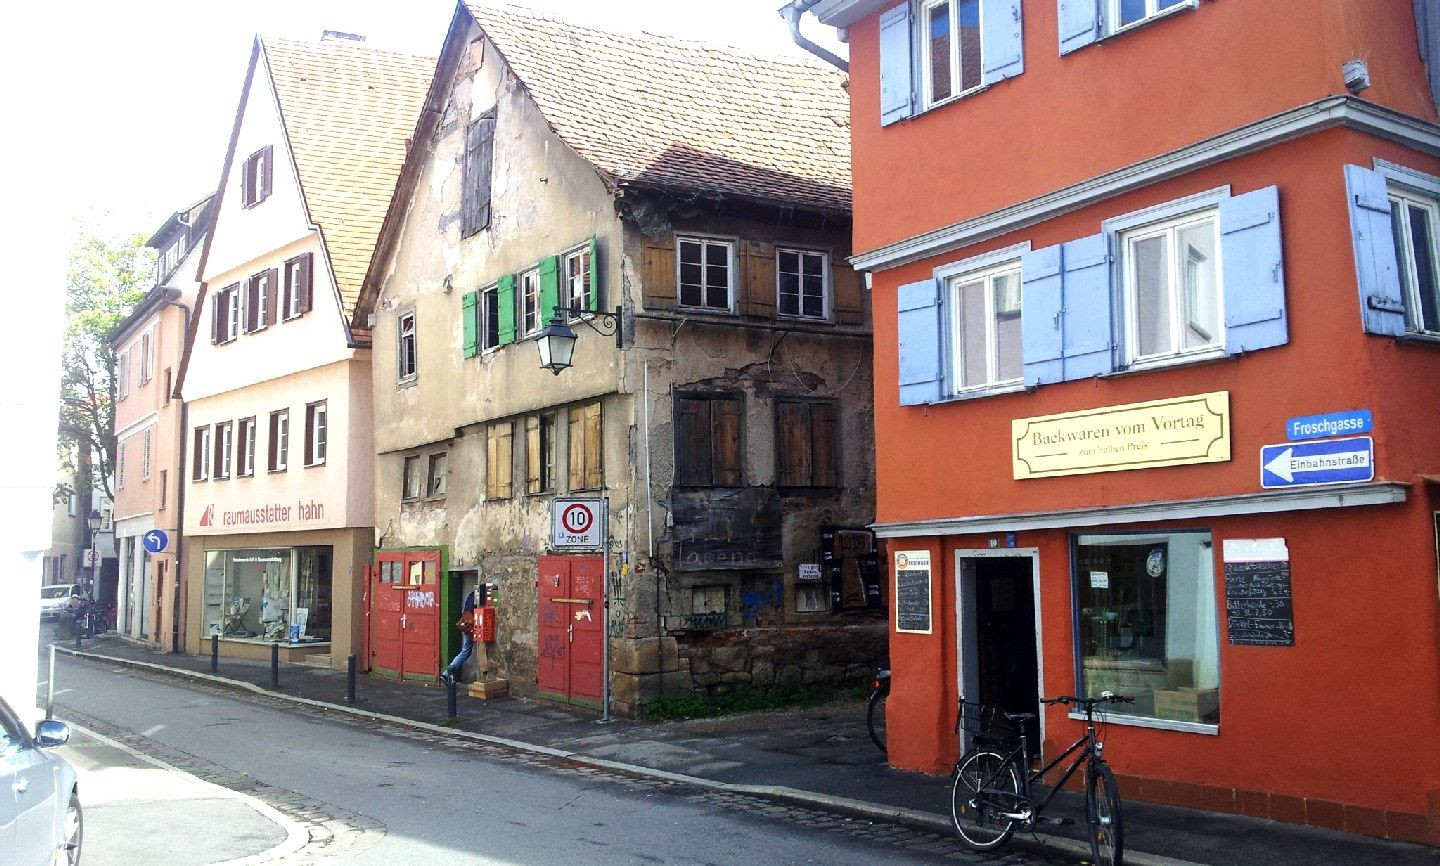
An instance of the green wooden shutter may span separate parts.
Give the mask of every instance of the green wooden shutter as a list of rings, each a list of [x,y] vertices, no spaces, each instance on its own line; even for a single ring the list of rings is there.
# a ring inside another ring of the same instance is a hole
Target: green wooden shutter
[[[498,345],[504,345],[514,342],[516,334],[515,296],[516,278],[515,274],[507,274],[499,279],[497,287],[498,317]]]
[[[543,329],[554,315],[560,303],[560,265],[558,256],[551,256],[539,261],[539,297],[540,305],[537,315],[539,326]]]
[[[471,292],[462,295],[462,321],[464,358],[474,357],[478,352],[477,328],[478,292]]]
[[[588,310],[593,311],[598,310],[600,304],[599,297],[600,290],[597,245],[596,239],[592,236],[588,242],[588,249],[590,292],[588,300]]]

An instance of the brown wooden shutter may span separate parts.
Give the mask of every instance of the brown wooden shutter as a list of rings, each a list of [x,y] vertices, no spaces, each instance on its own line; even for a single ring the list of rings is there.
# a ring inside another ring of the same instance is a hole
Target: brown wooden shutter
[[[812,486],[831,487],[838,486],[838,404],[825,402],[812,404],[810,408],[812,435]]]
[[[779,439],[777,446],[779,454],[778,480],[779,486],[790,487],[810,486],[812,477],[811,434],[811,419],[808,404],[796,402],[777,402],[777,422],[779,426]]]
[[[539,416],[528,416],[525,421],[526,492],[531,494],[541,492],[541,447],[540,420]]]
[[[260,181],[260,189],[257,201],[262,200],[270,195],[272,190],[273,166],[273,151],[272,146],[268,145],[261,150],[262,174]]]
[[[313,446],[314,438],[315,409],[314,405],[307,405],[305,411],[303,458],[304,465],[308,466],[314,462]]]
[[[712,419],[712,477],[714,486],[740,486],[742,477],[741,464],[741,403],[737,398],[710,400]]]
[[[312,307],[312,294],[313,254],[307,253],[300,260],[299,272],[301,287],[299,295],[300,303],[299,313],[303,314],[310,311]]]
[[[740,311],[744,315],[759,316],[773,318],[776,313],[776,265],[775,248],[773,244],[761,242],[743,241],[739,252],[741,279],[737,282],[742,293]]]
[[[675,444],[674,467],[676,486],[708,486],[712,484],[713,474],[710,439],[711,435],[710,401],[677,396],[675,400]]]
[[[603,457],[601,419],[601,404],[597,402],[586,408],[585,431],[586,445],[585,450],[586,488],[597,490],[603,488]]]
[[[642,302],[645,307],[651,309],[673,309],[677,304],[677,276],[674,234],[668,234],[657,241],[643,235]]]
[[[265,304],[266,316],[264,325],[274,325],[278,318],[277,302],[278,298],[279,270],[273,268],[266,272],[265,296],[266,300]]]
[[[243,293],[244,303],[241,313],[241,328],[244,333],[250,333],[257,329],[260,284],[257,276],[251,276],[244,284],[244,289]]]
[[[240,181],[242,206],[249,207],[255,203],[255,189],[252,183],[253,169],[256,156],[252,155],[242,163]]]
[[[211,308],[212,317],[211,330],[211,338],[212,344],[217,344],[221,341],[222,305],[223,292],[218,292],[212,297]]]
[[[832,283],[834,294],[834,305],[836,320],[839,324],[855,325],[864,324],[864,278],[862,274],[843,264],[835,263],[832,267]]]
[[[584,432],[583,407],[571,407],[568,413],[568,489],[573,491],[584,489],[585,476],[584,461]]]
[[[512,496],[513,464],[513,426],[511,422],[505,422],[501,423],[498,449],[500,481],[500,493],[503,498],[508,498]]]
[[[277,468],[278,424],[278,419],[276,414],[272,412],[269,417],[267,443],[267,469],[272,471]]]

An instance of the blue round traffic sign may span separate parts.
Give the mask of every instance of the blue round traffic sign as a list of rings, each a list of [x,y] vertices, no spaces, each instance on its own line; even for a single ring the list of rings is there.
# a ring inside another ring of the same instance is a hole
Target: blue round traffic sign
[[[162,552],[168,547],[168,536],[163,530],[153,529],[143,534],[142,539],[142,543],[145,550],[152,554],[157,554]]]

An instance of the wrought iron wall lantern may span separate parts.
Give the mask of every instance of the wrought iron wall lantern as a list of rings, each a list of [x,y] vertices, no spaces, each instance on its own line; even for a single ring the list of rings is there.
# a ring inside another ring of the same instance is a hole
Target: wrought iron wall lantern
[[[561,371],[571,366],[577,336],[567,321],[567,316],[578,319],[597,333],[605,336],[614,335],[616,348],[623,348],[621,325],[622,307],[616,307],[613,313],[601,313],[578,308],[557,306],[549,323],[536,337],[542,366],[558,376]]]

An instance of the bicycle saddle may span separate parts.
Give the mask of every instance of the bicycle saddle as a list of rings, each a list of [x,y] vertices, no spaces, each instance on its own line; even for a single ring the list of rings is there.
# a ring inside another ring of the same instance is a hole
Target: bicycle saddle
[[[1006,712],[1002,714],[1010,723],[1021,723],[1033,719],[1037,717],[1035,713],[1012,713]]]

